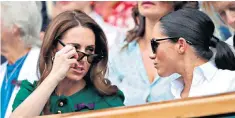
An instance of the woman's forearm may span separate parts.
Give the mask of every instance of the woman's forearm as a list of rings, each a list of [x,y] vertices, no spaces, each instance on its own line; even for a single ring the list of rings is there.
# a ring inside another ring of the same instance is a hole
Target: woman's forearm
[[[10,117],[14,118],[17,117],[21,116],[22,117],[31,117],[40,115],[43,109],[51,94],[54,90],[58,84],[57,80],[56,82],[55,80],[55,76],[51,75],[49,75],[37,88],[32,94],[19,105],[11,115]]]

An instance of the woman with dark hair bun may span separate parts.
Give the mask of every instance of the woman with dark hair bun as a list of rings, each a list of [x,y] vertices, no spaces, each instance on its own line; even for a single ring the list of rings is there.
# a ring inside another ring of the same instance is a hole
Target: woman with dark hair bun
[[[190,7],[197,8],[197,2],[173,1],[169,2],[157,1],[140,1],[133,9],[133,18],[135,22],[135,27],[129,31],[127,36],[125,40],[123,41],[110,51],[110,56],[108,65],[109,69],[107,75],[114,85],[117,85],[119,89],[123,91],[125,98],[124,105],[133,105],[142,104],[150,102],[155,102],[164,100],[168,100],[172,98],[172,96],[166,92],[167,88],[172,80],[176,79],[180,75],[174,74],[168,77],[165,77],[169,79],[162,79],[158,74],[156,70],[152,64],[153,62],[149,57],[151,50],[150,42],[154,25],[158,22],[161,17],[173,11],[180,9],[184,7]]]
[[[152,50],[154,54],[150,57],[154,60],[154,65],[157,70],[158,74],[163,77],[169,76],[174,73],[178,73],[182,76],[171,82],[170,90],[172,94],[175,98],[181,98],[197,96],[210,95],[233,91],[235,91],[235,57],[231,48],[224,42],[213,36],[214,31],[215,27],[211,19],[204,13],[198,10],[192,9],[182,9],[171,13],[161,18],[160,20],[154,27],[151,43]],[[211,48],[215,48],[216,50],[214,55]]]

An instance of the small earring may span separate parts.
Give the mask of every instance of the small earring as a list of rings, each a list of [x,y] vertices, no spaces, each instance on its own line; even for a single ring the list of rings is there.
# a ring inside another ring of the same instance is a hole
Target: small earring
[[[134,27],[134,31],[137,31],[139,29],[139,25],[137,25]]]
[[[51,60],[54,61],[54,58],[56,57],[52,57]]]

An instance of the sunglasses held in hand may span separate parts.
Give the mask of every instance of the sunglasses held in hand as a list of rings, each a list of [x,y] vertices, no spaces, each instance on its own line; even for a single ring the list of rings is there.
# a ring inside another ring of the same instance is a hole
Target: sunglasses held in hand
[[[83,52],[76,50],[77,54],[78,54],[78,58],[77,61],[83,60],[82,59],[86,56],[87,57],[87,61],[90,63],[94,63],[92,62],[96,63],[102,59],[104,57],[97,54],[87,54]],[[58,41],[61,45],[65,47],[66,46],[62,41],[58,39]]]

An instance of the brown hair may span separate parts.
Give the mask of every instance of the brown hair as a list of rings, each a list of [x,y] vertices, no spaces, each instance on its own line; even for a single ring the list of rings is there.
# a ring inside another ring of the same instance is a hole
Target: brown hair
[[[105,79],[104,78],[106,71],[107,67],[108,55],[107,41],[105,35],[103,31],[97,23],[91,18],[83,12],[78,10],[74,10],[72,11],[66,11],[60,14],[53,19],[49,25],[48,28],[45,33],[39,59],[39,71],[41,76],[37,86],[39,86],[49,74],[51,71],[53,65],[52,58],[55,55],[53,51],[56,47],[57,43],[57,39],[60,39],[66,31],[72,28],[79,26],[88,28],[92,30],[95,35],[95,43],[96,47],[95,49],[95,53],[98,54],[102,55],[103,57],[100,61],[96,63],[92,63],[90,68],[84,78],[88,85],[90,84],[94,85],[97,91],[102,95],[111,95],[115,94],[118,90],[116,86],[112,86],[109,80]],[[48,101],[44,108],[43,113],[46,114],[50,114],[49,109],[49,101]]]
[[[132,12],[132,18],[133,18],[135,23],[135,27],[132,29],[128,31],[126,41],[129,43],[134,40],[138,40],[144,36],[145,32],[145,17],[140,14],[138,9],[138,5],[137,5],[133,7]],[[174,11],[179,10],[177,9],[188,8],[193,8],[197,9],[199,8],[198,6],[198,2],[196,1],[172,1],[174,2],[169,2],[169,4],[172,3],[174,7]],[[126,47],[125,45],[124,47]]]

